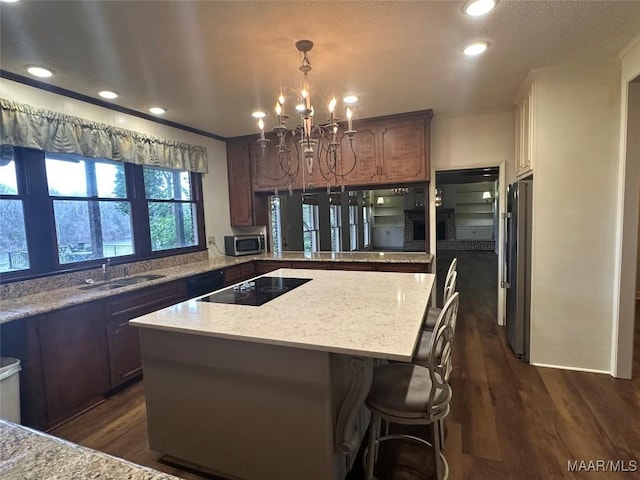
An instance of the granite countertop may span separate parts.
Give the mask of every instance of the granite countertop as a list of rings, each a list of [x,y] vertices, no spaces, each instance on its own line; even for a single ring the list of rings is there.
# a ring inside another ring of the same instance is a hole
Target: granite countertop
[[[191,300],[130,320],[130,326],[253,342],[401,361],[411,360],[435,278],[434,274],[297,269],[279,269],[264,276],[302,278],[311,280],[260,306],[214,303]]]
[[[45,480],[49,479],[82,480],[96,479],[107,480],[178,480],[178,477],[167,474],[120,459],[16,424],[0,420],[0,477],[4,480]]]
[[[150,270],[144,273],[162,275],[162,278],[147,281],[111,290],[90,289],[85,291],[78,288],[84,285],[77,285],[61,288],[55,288],[42,292],[9,299],[2,299],[0,305],[0,324],[11,321],[129,292],[142,288],[184,278],[201,273],[228,267],[256,260],[285,261],[320,261],[353,262],[408,263],[431,263],[433,256],[427,253],[365,252],[319,252],[307,254],[303,252],[284,252],[280,254],[267,254],[236,257],[222,256],[211,258],[207,260],[177,265],[170,267]]]

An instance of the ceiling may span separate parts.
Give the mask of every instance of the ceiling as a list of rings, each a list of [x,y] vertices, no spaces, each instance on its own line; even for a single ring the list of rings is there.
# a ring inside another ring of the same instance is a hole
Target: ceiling
[[[495,9],[484,17],[472,18],[462,12],[463,1],[363,1],[323,2],[300,1],[22,1],[0,4],[0,66],[5,72],[26,76],[26,64],[45,64],[56,72],[46,83],[95,98],[99,89],[116,90],[120,95],[112,104],[145,113],[151,104],[167,107],[164,119],[224,137],[254,133],[258,130],[250,112],[260,108],[271,112],[281,87],[290,96],[300,84],[299,53],[293,44],[300,39],[312,39],[310,85],[316,117],[326,115],[324,104],[333,95],[340,98],[348,92],[360,96],[354,117],[370,117],[433,108],[435,115],[465,113],[510,107],[530,67],[615,56],[640,30],[640,1],[499,1]],[[466,58],[460,51],[462,45],[478,38],[491,43],[484,55]],[[273,126],[274,115],[266,118],[267,129]],[[285,106],[292,110],[293,98]]]

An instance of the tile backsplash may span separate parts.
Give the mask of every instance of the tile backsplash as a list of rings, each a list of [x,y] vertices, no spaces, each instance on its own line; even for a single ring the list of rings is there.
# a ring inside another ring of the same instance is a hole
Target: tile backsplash
[[[7,283],[0,283],[0,299],[11,299],[51,290],[85,284],[86,279],[90,278],[101,282],[103,274],[101,268],[97,268],[83,271],[53,275],[36,279]],[[209,258],[207,251],[172,256],[111,266],[111,278],[124,277],[126,272],[129,275],[136,275],[163,268],[201,261],[205,261]]]

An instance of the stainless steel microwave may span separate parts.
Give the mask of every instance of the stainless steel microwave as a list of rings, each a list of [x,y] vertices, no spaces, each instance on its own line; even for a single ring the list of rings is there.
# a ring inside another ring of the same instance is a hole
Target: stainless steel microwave
[[[225,254],[231,256],[236,256],[265,253],[265,239],[264,235],[257,235],[240,235],[226,236],[224,237],[225,249]]]

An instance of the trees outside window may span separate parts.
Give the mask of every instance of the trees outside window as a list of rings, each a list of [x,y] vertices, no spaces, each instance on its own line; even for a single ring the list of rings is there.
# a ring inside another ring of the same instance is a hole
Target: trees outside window
[[[18,184],[16,165],[13,154],[13,149],[3,147],[0,151],[0,220],[2,224],[0,231],[0,272],[27,270],[31,267],[27,243],[22,189]]]
[[[55,271],[99,266],[107,258],[125,258],[129,261],[204,250],[204,219],[200,174],[69,154],[47,153],[40,150],[3,146],[0,150],[0,215],[3,225],[0,231],[0,271],[5,279],[21,279]]]

